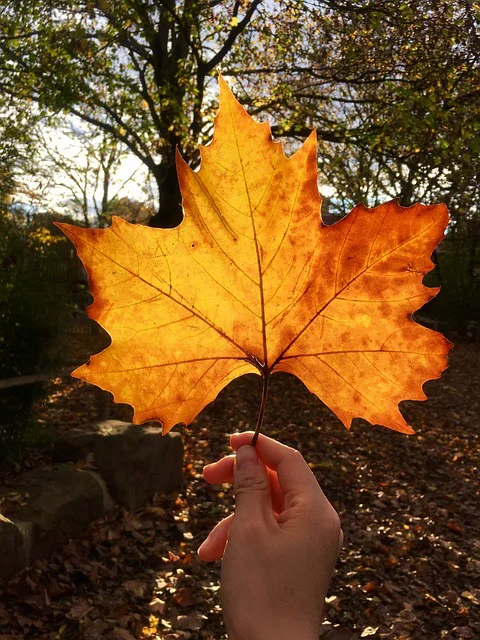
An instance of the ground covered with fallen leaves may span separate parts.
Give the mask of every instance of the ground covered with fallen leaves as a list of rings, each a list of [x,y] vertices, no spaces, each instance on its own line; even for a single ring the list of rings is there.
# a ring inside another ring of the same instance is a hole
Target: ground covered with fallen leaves
[[[332,413],[296,379],[283,373],[273,376],[263,432],[300,450],[341,516],[346,539],[325,606],[325,623],[321,635],[328,640],[352,640],[366,637],[393,640],[449,640],[480,637],[480,502],[479,498],[480,428],[480,352],[477,346],[464,344],[453,350],[450,369],[439,380],[426,384],[427,402],[403,402],[403,413],[417,434],[407,436],[357,421],[348,433]],[[135,640],[153,639],[218,640],[226,637],[221,614],[219,586],[220,563],[203,564],[195,551],[213,525],[233,509],[231,487],[211,487],[202,480],[202,466],[228,453],[228,434],[254,426],[261,390],[259,377],[246,376],[230,384],[190,427],[180,429],[185,443],[184,490],[175,496],[159,496],[152,505],[131,514],[119,509],[91,525],[84,535],[70,542],[61,550],[10,581],[0,595],[0,640]],[[68,378],[53,381],[46,401],[39,409],[38,419],[57,433],[96,420],[96,396],[91,387]],[[19,464],[7,466],[0,474],[0,482],[31,466],[51,465],[50,447],[28,452]],[[111,417],[130,418],[127,407],[113,407]]]

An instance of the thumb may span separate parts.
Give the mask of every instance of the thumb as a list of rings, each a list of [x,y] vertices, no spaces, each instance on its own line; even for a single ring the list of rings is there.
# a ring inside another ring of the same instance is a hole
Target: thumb
[[[266,468],[253,446],[246,445],[239,448],[236,455],[236,462],[234,468],[234,489],[236,506],[235,515],[248,520],[254,518],[271,519],[276,522],[273,512],[270,482]]]

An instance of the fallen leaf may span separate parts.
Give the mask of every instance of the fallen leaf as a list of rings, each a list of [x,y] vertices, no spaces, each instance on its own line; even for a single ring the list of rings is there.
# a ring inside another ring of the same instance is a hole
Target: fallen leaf
[[[160,621],[159,618],[153,615],[149,615],[149,625],[142,628],[141,635],[142,638],[148,638],[157,636],[157,629]]]
[[[453,631],[457,637],[469,639],[475,638],[475,632],[472,628],[468,626],[463,626],[465,627],[454,627]]]
[[[103,640],[105,637],[105,633],[109,626],[101,619],[97,619],[91,624],[85,624],[83,636],[89,640]]]
[[[90,581],[93,583],[94,583],[98,582],[99,578],[99,568],[98,566],[94,566],[91,571],[89,577]]]
[[[166,516],[166,511],[164,508],[156,506],[149,506],[146,508],[146,512],[153,515],[157,516],[160,518],[162,518]]]
[[[448,528],[454,532],[462,535],[463,533],[464,535],[464,528],[459,524],[455,522],[449,522],[447,525]]]
[[[169,583],[161,577],[158,577],[156,581],[156,588],[159,590],[161,590],[167,587]]]
[[[128,631],[125,629],[119,627],[115,627],[111,632],[112,636],[112,640],[136,640],[134,636]]]
[[[153,229],[114,218],[109,229],[85,229],[66,224],[57,224],[75,245],[87,271],[94,300],[87,313],[110,333],[112,344],[72,374],[112,392],[116,400],[134,406],[134,423],[161,420],[165,434],[178,422],[188,424],[232,379],[247,373],[261,374],[265,381],[277,370],[295,374],[334,411],[348,429],[356,416],[407,434],[412,432],[397,407],[404,399],[425,400],[422,384],[428,379],[437,378],[446,367],[450,343],[441,335],[412,321],[411,314],[435,296],[439,289],[423,286],[422,279],[434,266],[429,256],[442,239],[449,217],[445,205],[400,207],[394,200],[370,210],[361,203],[336,225],[322,226],[317,181],[316,138],[314,131],[292,158],[285,157],[281,145],[272,141],[268,123],[257,124],[234,98],[224,80],[220,79],[220,105],[212,144],[201,148],[201,169],[193,172],[178,154],[177,165],[185,213],[184,221],[175,229]]]
[[[127,602],[123,601],[116,601],[111,607],[110,612],[110,616],[117,620],[128,614],[130,607]]]
[[[180,615],[176,617],[175,626],[182,629],[193,630],[199,630],[204,624],[208,617],[199,613],[194,612],[187,615]]]
[[[179,606],[185,607],[195,605],[196,601],[194,597],[192,588],[186,587],[180,587],[174,596],[174,600]]]
[[[151,613],[157,615],[163,615],[165,611],[166,607],[166,602],[158,598],[154,598],[149,604],[148,606]]]
[[[333,607],[337,613],[340,611],[340,599],[335,595],[325,598],[325,603],[331,607]]]
[[[140,598],[144,596],[147,589],[148,589],[148,585],[146,583],[136,579],[131,579],[133,580],[128,580],[123,583],[124,588],[135,597]]]
[[[465,591],[461,593],[461,596],[466,599],[470,600],[473,604],[478,605],[480,605],[480,590],[475,590],[471,591]]]
[[[90,604],[83,598],[79,598],[73,603],[71,607],[69,612],[67,613],[67,617],[74,619],[81,619],[85,617],[89,612],[93,610],[94,607]]]
[[[24,628],[27,627],[31,626],[35,623],[34,622],[33,620],[25,616],[18,614],[16,618],[17,623]]]

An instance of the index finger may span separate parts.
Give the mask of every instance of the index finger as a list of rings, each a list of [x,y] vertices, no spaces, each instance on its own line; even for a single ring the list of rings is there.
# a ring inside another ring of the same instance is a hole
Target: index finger
[[[287,501],[289,494],[302,492],[316,498],[321,497],[328,502],[314,475],[301,454],[296,450],[260,433],[256,445],[257,452],[268,467],[276,471],[281,488]],[[254,433],[251,431],[232,435],[229,442],[236,452],[241,446],[250,444]]]

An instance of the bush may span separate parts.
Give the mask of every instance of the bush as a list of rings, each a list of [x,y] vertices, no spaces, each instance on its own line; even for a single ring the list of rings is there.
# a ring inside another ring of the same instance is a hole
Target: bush
[[[425,285],[430,286],[441,286],[441,290],[437,297],[424,307],[422,312],[448,324],[459,336],[466,337],[469,327],[480,322],[480,244],[477,249],[474,239],[464,236],[452,238],[447,236],[437,253],[438,268],[425,278]]]
[[[42,372],[60,364],[52,348],[62,323],[68,320],[71,311],[69,273],[71,263],[70,248],[64,236],[54,226],[48,216],[29,216],[21,211],[0,210],[0,379],[28,375]],[[0,458],[18,450],[24,430],[29,424],[32,405],[41,388],[40,384],[13,387],[0,391]]]

